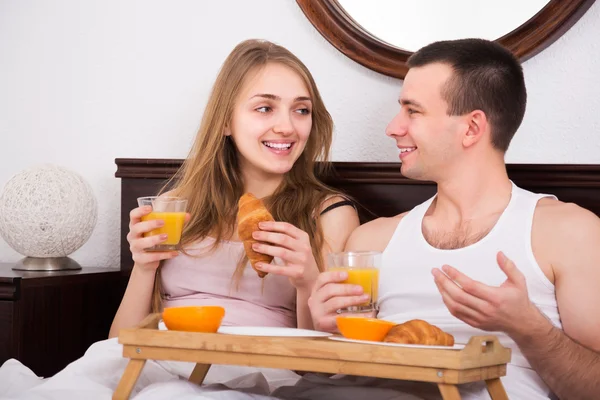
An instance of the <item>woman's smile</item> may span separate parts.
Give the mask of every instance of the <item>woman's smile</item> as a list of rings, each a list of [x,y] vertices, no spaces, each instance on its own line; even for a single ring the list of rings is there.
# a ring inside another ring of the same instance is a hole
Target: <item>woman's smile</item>
[[[277,155],[281,155],[285,156],[291,154],[291,152],[294,147],[295,142],[291,141],[263,141],[262,143],[265,148],[270,152]]]

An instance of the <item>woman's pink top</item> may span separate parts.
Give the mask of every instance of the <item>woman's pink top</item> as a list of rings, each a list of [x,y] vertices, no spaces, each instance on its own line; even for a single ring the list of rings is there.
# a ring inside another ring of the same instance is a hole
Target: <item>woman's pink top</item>
[[[214,242],[213,238],[208,238],[203,241],[190,247],[186,250],[190,255],[181,254],[177,257],[166,261],[162,268],[162,286],[165,294],[164,307],[198,305],[219,305],[226,309],[223,326],[253,326],[296,327],[296,291],[287,277],[269,274],[261,280],[249,264],[245,268],[243,276],[237,288],[232,280],[236,267],[244,252],[243,242],[223,241],[215,251],[208,251]],[[276,258],[273,263],[281,263]]]

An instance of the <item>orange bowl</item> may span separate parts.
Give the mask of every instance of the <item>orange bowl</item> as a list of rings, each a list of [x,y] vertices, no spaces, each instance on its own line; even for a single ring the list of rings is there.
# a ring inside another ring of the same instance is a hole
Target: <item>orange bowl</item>
[[[186,306],[182,307],[173,307],[165,308],[162,314],[163,321],[169,330],[199,332],[215,333],[220,326],[225,313],[225,308],[218,306]]]
[[[392,322],[373,318],[367,318],[359,316],[338,316],[336,319],[337,326],[340,332],[345,338],[358,340],[377,341],[382,341],[390,330],[390,329],[397,324]]]

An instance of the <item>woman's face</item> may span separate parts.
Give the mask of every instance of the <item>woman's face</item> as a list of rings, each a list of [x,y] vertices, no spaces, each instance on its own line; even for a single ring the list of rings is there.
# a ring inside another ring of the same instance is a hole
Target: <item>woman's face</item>
[[[231,124],[226,134],[231,136],[237,148],[241,171],[246,177],[269,178],[288,173],[304,149],[312,128],[312,104],[309,92],[301,77],[293,70],[286,66],[276,63],[269,63],[255,74],[250,74],[241,90],[234,107]]]

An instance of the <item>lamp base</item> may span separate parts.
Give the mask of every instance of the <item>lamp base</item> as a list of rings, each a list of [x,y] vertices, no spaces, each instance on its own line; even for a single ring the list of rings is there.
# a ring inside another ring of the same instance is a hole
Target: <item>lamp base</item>
[[[33,257],[25,257],[17,262],[12,268],[13,270],[26,271],[55,271],[74,270],[78,270],[82,268],[81,265],[74,260],[68,257],[49,257],[45,258]]]

